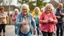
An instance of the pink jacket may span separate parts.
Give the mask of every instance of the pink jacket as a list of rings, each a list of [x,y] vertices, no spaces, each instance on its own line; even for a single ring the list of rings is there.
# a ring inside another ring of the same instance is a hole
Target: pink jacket
[[[41,31],[48,32],[55,32],[56,28],[56,27],[57,20],[55,15],[52,11],[49,16],[48,14],[47,16],[47,13],[45,12],[43,12],[40,17],[39,21],[41,25],[40,28]],[[52,19],[55,21],[46,23],[42,22],[43,21],[47,19],[49,19],[50,18],[54,18]]]
[[[17,15],[15,14],[13,14],[12,17],[12,22],[15,23]]]

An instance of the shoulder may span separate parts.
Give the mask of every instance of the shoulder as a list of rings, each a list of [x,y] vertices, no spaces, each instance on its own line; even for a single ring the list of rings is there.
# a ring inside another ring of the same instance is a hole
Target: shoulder
[[[29,15],[27,16],[32,17],[32,14],[30,13],[27,14]]]
[[[22,16],[21,12],[19,13],[18,13],[17,17],[18,17]]]
[[[46,13],[47,12],[42,12],[41,16],[42,15],[45,15]]]

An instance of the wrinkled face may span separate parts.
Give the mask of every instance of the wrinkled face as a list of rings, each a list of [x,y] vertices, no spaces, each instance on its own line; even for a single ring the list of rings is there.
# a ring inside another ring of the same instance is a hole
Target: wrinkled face
[[[18,11],[15,11],[15,14],[18,14]]]
[[[37,9],[35,9],[35,13],[38,14],[39,10]]]
[[[45,10],[48,14],[49,13],[52,11],[52,8],[49,6],[47,6]]]
[[[4,13],[4,10],[2,8],[1,13]]]
[[[24,15],[28,14],[28,7],[24,6],[22,10],[22,12]]]
[[[63,5],[59,5],[59,9],[62,10],[63,9]]]

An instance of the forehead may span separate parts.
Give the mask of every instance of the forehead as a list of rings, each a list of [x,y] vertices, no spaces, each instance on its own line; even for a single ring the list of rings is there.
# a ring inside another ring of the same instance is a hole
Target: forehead
[[[28,7],[27,6],[23,6],[22,9],[28,9]]]

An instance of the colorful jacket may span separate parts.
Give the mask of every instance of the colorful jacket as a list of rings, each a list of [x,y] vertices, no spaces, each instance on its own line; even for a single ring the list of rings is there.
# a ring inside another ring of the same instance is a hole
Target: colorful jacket
[[[16,29],[15,28],[16,32],[15,30],[16,34],[19,34],[20,25],[22,25],[19,23],[23,21],[23,15],[24,14],[20,13],[17,15],[15,27]],[[28,17],[27,15],[29,21],[30,29],[33,25],[34,28],[36,28],[35,21],[32,17],[32,15],[28,13]]]
[[[48,32],[55,32],[56,30],[56,26],[55,28],[57,21],[55,14],[51,12],[50,15],[47,15],[46,11],[45,13],[44,11],[40,17],[39,21],[41,25],[40,28],[41,31]],[[42,22],[45,20],[50,18],[54,19],[53,20],[53,22],[47,22],[49,23]]]

